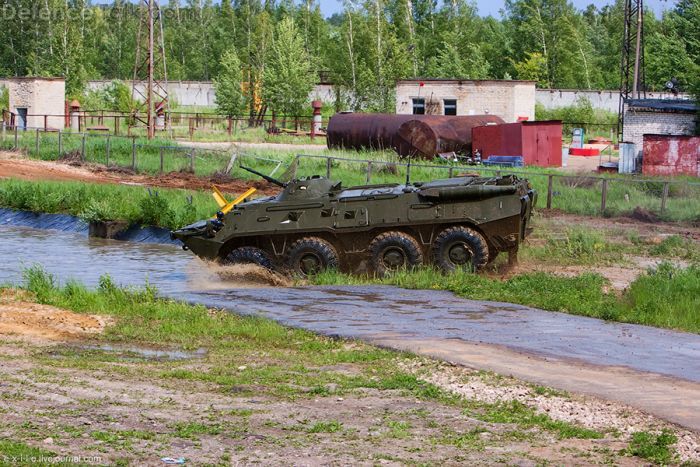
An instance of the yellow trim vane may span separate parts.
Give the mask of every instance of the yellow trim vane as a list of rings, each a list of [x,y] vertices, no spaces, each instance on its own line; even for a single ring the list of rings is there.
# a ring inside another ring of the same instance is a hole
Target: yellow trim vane
[[[248,189],[247,191],[232,201],[228,202],[221,191],[215,186],[213,186],[213,196],[220,208],[220,212],[224,214],[228,214],[235,206],[245,201],[249,197],[256,193],[257,189],[253,188]]]

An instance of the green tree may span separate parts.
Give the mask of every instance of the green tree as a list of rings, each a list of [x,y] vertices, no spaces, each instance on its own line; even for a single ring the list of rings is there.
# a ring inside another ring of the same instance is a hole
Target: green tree
[[[519,79],[537,81],[538,85],[545,87],[549,86],[549,82],[547,76],[547,64],[546,60],[540,52],[529,53],[527,58],[523,61],[515,64],[515,70]]]
[[[309,94],[317,82],[317,75],[311,59],[304,47],[304,41],[291,18],[284,18],[277,24],[267,63],[263,73],[263,84],[262,93],[263,99],[274,111],[288,115],[302,115],[306,109]]]
[[[467,44],[461,49],[453,43],[445,42],[435,58],[430,61],[430,66],[428,71],[432,77],[451,78],[478,79],[484,79],[488,77],[490,66],[489,62],[482,53],[479,45],[475,44]]]
[[[234,49],[230,49],[224,53],[221,61],[219,74],[214,80],[214,86],[216,91],[217,107],[219,112],[230,117],[237,116],[241,116],[246,109],[247,99],[242,87],[243,78],[240,61]]]

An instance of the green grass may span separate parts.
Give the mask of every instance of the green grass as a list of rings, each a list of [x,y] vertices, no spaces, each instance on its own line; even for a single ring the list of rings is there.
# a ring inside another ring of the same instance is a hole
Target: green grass
[[[147,189],[143,187],[75,182],[32,182],[11,180],[0,180],[0,206],[14,209],[48,213],[65,213],[83,217],[87,220],[125,220],[133,224],[154,225],[170,228],[177,228],[200,219],[211,217],[217,210],[217,206],[210,193],[204,192],[170,189]]]
[[[700,265],[692,265],[684,270],[665,263],[637,278],[621,296],[605,291],[606,280],[598,274],[585,273],[575,277],[565,277],[544,273],[531,273],[518,275],[504,281],[462,271],[444,275],[430,268],[423,268],[413,271],[402,271],[383,279],[364,276],[353,276],[330,271],[322,273],[311,279],[317,285],[361,284],[374,283],[391,285],[412,289],[447,290],[470,299],[515,303],[553,311],[559,311],[614,321],[643,324],[700,333],[700,316],[697,312],[700,307]]]
[[[51,462],[55,459],[58,459],[58,455],[54,452],[29,446],[25,443],[8,440],[0,439],[0,465],[27,466],[33,465],[48,464],[62,467],[80,465],[73,462],[66,461],[64,462]]]
[[[663,220],[692,222],[700,220],[700,184],[690,185],[682,182],[698,180],[689,177],[675,177],[671,183],[665,212],[660,212],[664,178],[645,177],[651,181],[639,182],[638,177],[621,175],[603,176],[608,179],[606,210],[601,212],[602,181],[585,176],[573,175],[559,170],[536,167],[527,167],[515,170],[521,176],[529,179],[534,188],[541,194],[540,207],[545,203],[549,174],[566,176],[553,178],[552,207],[573,214],[596,216],[613,216],[630,215],[637,207],[655,213]],[[403,183],[406,179],[406,167],[391,165],[401,161],[394,152],[366,151],[362,152],[327,150],[324,155],[349,159],[332,161],[330,166],[332,179],[340,180],[347,186],[375,183]],[[165,172],[190,170],[190,149],[179,147],[177,142],[166,139],[150,141],[138,138],[136,169],[154,174],[160,170],[160,146],[169,146],[163,152]],[[247,149],[243,152],[245,164],[265,173],[271,173],[281,160],[283,168],[277,170],[276,175],[281,174],[302,150]],[[32,157],[50,160],[59,158],[57,133],[40,133],[39,153],[35,149],[36,132],[20,132],[19,145]],[[225,151],[195,149],[194,170],[197,175],[210,175],[225,168],[232,154]],[[411,171],[411,181],[427,181],[448,176],[453,165],[449,162],[437,159],[433,161],[415,161]],[[132,163],[132,138],[114,136],[110,141],[110,164],[130,167]],[[86,161],[105,164],[107,139],[100,135],[91,135],[86,138]],[[327,170],[326,160],[317,158],[301,158],[296,172],[297,176],[325,175]],[[65,133],[64,138],[64,152],[80,152],[83,136]],[[473,167],[453,170],[455,175],[461,172],[477,172],[486,176],[514,172],[508,169]],[[8,133],[0,141],[0,148],[12,148],[14,143],[13,135]],[[247,180],[256,179],[253,175],[236,168],[231,175]],[[374,161],[371,173],[365,160]],[[244,130],[254,134],[262,129]],[[290,142],[304,142],[294,137]],[[279,138],[270,140],[274,142],[283,142]],[[435,167],[420,167],[420,165],[430,165]]]
[[[164,369],[157,377],[183,385],[190,381],[205,382],[217,386],[222,392],[289,399],[325,397],[331,393],[314,390],[332,384],[336,386],[333,395],[346,393],[362,395],[368,390],[384,391],[462,408],[473,417],[498,423],[494,418],[513,408],[463,399],[404,371],[401,364],[415,359],[410,354],[381,349],[360,343],[322,337],[303,330],[286,328],[270,320],[252,317],[244,317],[160,298],[152,287],[127,290],[116,286],[108,276],[103,277],[97,290],[92,291],[72,281],[60,286],[56,279],[38,266],[25,270],[24,289],[32,293],[36,302],[81,312],[110,316],[113,322],[99,339],[110,342],[154,346],[176,346],[186,349],[204,348],[208,350],[204,368],[191,369],[191,362]],[[114,357],[101,352],[73,350],[69,352],[53,352],[41,358],[44,365],[87,370],[134,372],[138,368],[114,367]],[[573,437],[590,437],[588,431],[570,424],[557,422],[524,407],[517,407],[517,414],[502,422],[530,428],[534,427]],[[231,430],[218,424],[193,421],[174,426],[177,437],[191,438]],[[149,433],[100,432],[97,436],[108,442],[122,443],[134,439],[148,439]],[[317,421],[303,430],[313,433],[335,433],[344,427],[336,420]],[[411,427],[402,422],[390,422],[388,426],[391,436],[402,437]],[[353,364],[358,373],[352,375],[321,369],[340,364]],[[242,363],[247,365],[245,369],[239,369]]]
[[[602,434],[594,430],[579,427],[566,422],[553,420],[544,414],[537,413],[530,408],[519,402],[515,401],[494,404],[480,419],[492,423],[511,423],[516,424],[526,429],[530,427],[538,426],[554,433],[561,439],[577,438],[580,439],[598,439],[602,438]]]
[[[343,427],[342,423],[336,420],[331,420],[329,421],[317,422],[307,429],[308,433],[335,433],[341,431]]]
[[[677,437],[668,430],[664,430],[658,434],[654,434],[647,432],[637,432],[633,434],[628,451],[632,455],[658,463],[656,464],[666,465],[675,460],[675,451],[671,446],[677,442]]]

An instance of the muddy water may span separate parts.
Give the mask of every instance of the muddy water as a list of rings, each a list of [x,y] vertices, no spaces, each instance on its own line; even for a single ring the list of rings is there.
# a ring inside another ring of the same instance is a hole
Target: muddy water
[[[228,309],[240,314],[258,314],[292,325],[331,335],[361,338],[377,342],[383,340],[419,341],[429,339],[494,345],[556,361],[576,361],[590,365],[615,366],[700,382],[700,336],[640,326],[608,323],[599,320],[543,311],[521,306],[460,299],[449,293],[436,291],[406,290],[389,287],[314,287],[300,288],[278,287],[256,288],[255,284],[228,277],[225,282],[213,269],[176,247],[88,239],[80,235],[35,230],[0,227],[0,254],[7,259],[0,264],[0,282],[19,282],[22,268],[38,262],[63,280],[74,278],[94,287],[101,274],[109,273],[119,284],[142,286],[145,280],[158,287],[163,294],[188,301]]]

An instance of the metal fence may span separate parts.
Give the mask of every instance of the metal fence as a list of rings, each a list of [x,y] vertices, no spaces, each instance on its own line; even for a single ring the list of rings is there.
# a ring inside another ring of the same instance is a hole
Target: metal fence
[[[606,216],[627,215],[636,211],[638,216],[657,216],[666,220],[689,221],[700,221],[700,182],[689,179],[641,178],[637,176],[610,176],[571,174],[533,169],[518,169],[460,165],[451,161],[409,163],[394,156],[385,155],[385,160],[317,155],[301,155],[276,158],[221,150],[159,144],[135,137],[35,128],[24,131],[19,128],[2,125],[0,136],[0,149],[25,151],[34,157],[47,160],[66,159],[126,168],[132,171],[154,173],[187,172],[202,176],[231,175],[236,158],[243,158],[249,166],[268,174],[279,174],[283,165],[289,165],[288,176],[323,175],[341,180],[346,186],[389,183],[401,183],[407,180],[424,181],[467,174],[490,176],[513,174],[527,178],[540,194],[539,206],[583,215]],[[235,177],[252,180],[253,175],[243,171],[236,171]]]
[[[347,184],[393,183],[409,180],[414,181],[424,181],[467,174],[486,176],[497,176],[512,174],[527,178],[540,194],[539,207],[584,215],[599,216],[615,216],[632,214],[642,219],[647,217],[681,221],[700,221],[700,182],[685,179],[642,178],[634,176],[611,176],[546,172],[529,169],[519,169],[477,166],[463,166],[446,161],[442,164],[411,163],[400,161],[365,160],[317,155],[298,155],[296,159],[297,175],[323,174],[331,179],[334,175]]]
[[[161,126],[156,135],[172,139],[187,139],[191,141],[206,140],[218,140],[231,141],[251,130],[258,130],[265,133],[316,136],[323,137],[324,133],[312,134],[313,118],[308,116],[252,117],[229,117],[211,113],[193,112],[171,112],[163,117]],[[122,112],[100,110],[82,111],[72,114],[28,114],[21,117],[6,110],[2,110],[2,119],[9,129],[19,125],[20,129],[38,128],[55,131],[58,121],[62,123],[61,127],[70,127],[77,132],[99,133],[120,136],[142,136],[146,134],[145,117]],[[22,124],[22,119],[33,122],[33,125]],[[322,128],[327,125],[328,119],[322,121]]]

